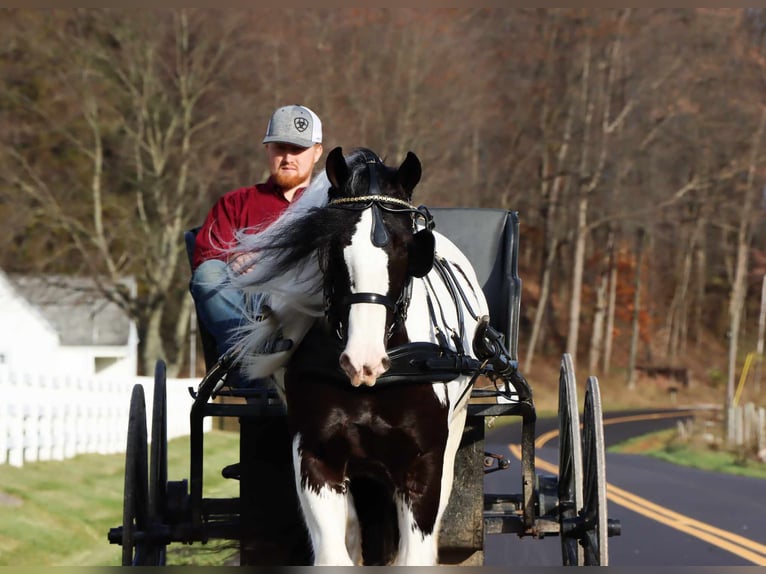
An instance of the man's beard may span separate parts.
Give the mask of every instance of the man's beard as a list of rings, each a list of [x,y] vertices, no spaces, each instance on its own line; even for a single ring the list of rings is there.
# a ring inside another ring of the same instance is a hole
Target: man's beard
[[[304,182],[307,178],[309,174],[295,172],[291,173],[283,173],[278,171],[274,176],[274,181],[276,185],[283,189],[288,190],[293,188]]]

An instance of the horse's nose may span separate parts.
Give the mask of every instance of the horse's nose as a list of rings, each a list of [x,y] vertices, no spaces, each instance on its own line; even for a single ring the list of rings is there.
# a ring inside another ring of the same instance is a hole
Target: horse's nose
[[[390,367],[391,362],[388,356],[384,356],[375,364],[369,361],[364,362],[358,369],[348,352],[343,351],[339,359],[339,364],[341,368],[347,375],[352,385],[357,387],[363,384],[373,386],[377,380],[377,378],[387,371]]]
[[[390,369],[391,362],[388,356],[386,356],[381,360],[379,369],[374,369],[366,364],[363,367],[363,373],[368,377],[374,377],[376,378]]]

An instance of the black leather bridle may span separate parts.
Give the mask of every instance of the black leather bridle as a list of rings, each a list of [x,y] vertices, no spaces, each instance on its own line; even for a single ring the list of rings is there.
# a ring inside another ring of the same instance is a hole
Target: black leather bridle
[[[376,172],[374,166],[379,160],[368,157],[366,161],[369,178],[369,190],[367,195],[336,198],[329,201],[327,207],[360,211],[372,209],[373,222],[371,232],[371,243],[377,247],[384,247],[390,242],[390,235],[382,216],[382,211],[393,213],[410,213],[412,218],[412,233],[418,231],[418,220],[422,218],[424,229],[433,230],[433,219],[426,206],[414,207],[409,201],[381,194]],[[347,307],[359,303],[380,304],[387,308],[392,314],[394,318],[386,334],[386,342],[390,338],[397,326],[403,325],[406,319],[412,292],[412,277],[410,276],[398,299],[394,300],[386,294],[367,292],[351,293],[343,297],[339,304]],[[330,316],[332,294],[325,290],[325,315]],[[336,327],[336,333],[342,341],[345,335],[343,325],[339,323]]]

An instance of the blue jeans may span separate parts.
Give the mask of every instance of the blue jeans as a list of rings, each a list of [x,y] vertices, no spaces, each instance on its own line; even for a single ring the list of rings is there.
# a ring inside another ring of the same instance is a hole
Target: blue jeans
[[[243,323],[246,310],[250,310],[259,298],[246,295],[242,292],[227,286],[228,272],[226,263],[220,260],[212,259],[203,262],[193,271],[190,283],[190,291],[195,302],[199,320],[214,338],[219,357],[231,349],[236,341],[237,330]],[[228,384],[232,386],[251,386],[256,381],[246,382],[239,368],[233,367],[227,376]]]
[[[212,259],[203,262],[193,271],[190,286],[190,291],[195,302],[198,315],[200,320],[215,340],[219,356],[232,348],[237,328],[241,326],[245,311],[246,300],[243,292],[225,286],[228,278],[227,266],[224,261]]]

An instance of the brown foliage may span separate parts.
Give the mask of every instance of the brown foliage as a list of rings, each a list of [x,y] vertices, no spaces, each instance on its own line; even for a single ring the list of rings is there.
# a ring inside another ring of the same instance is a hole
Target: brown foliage
[[[160,231],[176,224],[179,230],[198,223],[213,200],[228,189],[264,178],[261,134],[274,107],[291,102],[306,104],[323,118],[326,148],[368,146],[395,162],[411,149],[421,157],[425,175],[415,194],[417,203],[511,208],[520,210],[526,287],[538,281],[548,240],[557,237],[552,290],[558,309],[565,309],[571,287],[576,192],[590,188],[587,218],[588,249],[583,285],[592,285],[599,270],[598,231],[609,223],[627,237],[637,227],[645,228],[652,243],[643,276],[648,291],[640,321],[642,340],[651,339],[678,286],[677,261],[694,221],[707,217],[691,292],[702,286],[705,309],[724,309],[732,276],[733,241],[746,180],[748,152],[763,102],[765,62],[761,12],[754,9],[344,9],[255,8],[235,10],[61,10],[48,12],[9,10],[0,13],[0,68],[4,89],[0,97],[0,212],[5,232],[0,239],[0,265],[8,271],[61,271],[106,274],[110,266],[87,237],[93,236],[94,125],[102,141],[102,213],[107,249],[121,272],[144,275],[147,296],[130,304],[146,328],[146,308],[166,308],[164,340],[174,339],[176,302],[182,299],[189,276],[178,235],[174,259]],[[154,156],[130,134],[153,119],[159,136],[179,110],[185,81],[195,85],[193,145],[184,152],[181,132],[166,131],[166,156]],[[618,255],[617,340],[626,340],[632,301],[632,245],[624,245]],[[762,200],[754,213],[752,282],[757,281],[758,254],[766,250]],[[149,224],[142,232],[136,192],[162,189],[169,201],[145,204]],[[152,278],[152,269],[172,265],[172,279],[166,284]],[[136,106],[138,89],[147,89],[145,117]],[[181,356],[184,345],[168,342],[167,354]],[[745,302],[749,310],[758,306],[754,287]],[[755,185],[764,186],[763,156]],[[720,322],[711,315],[707,328],[720,329]],[[585,319],[591,294],[583,293]],[[20,192],[31,183],[38,195]],[[187,35],[180,34],[183,12]]]

